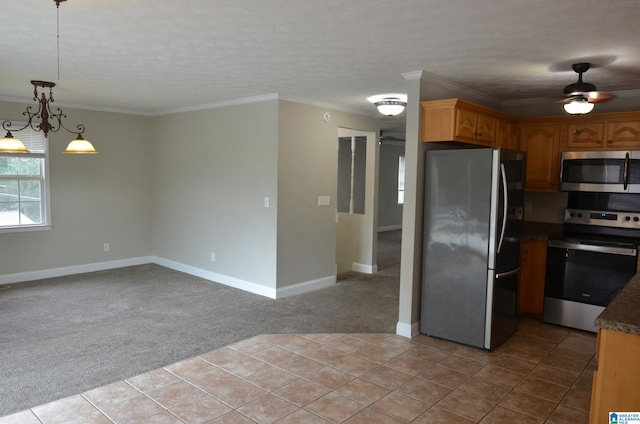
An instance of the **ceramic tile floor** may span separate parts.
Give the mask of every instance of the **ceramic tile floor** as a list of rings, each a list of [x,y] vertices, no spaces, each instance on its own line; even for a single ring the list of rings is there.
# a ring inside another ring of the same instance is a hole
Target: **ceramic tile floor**
[[[262,335],[122,381],[2,418],[0,424],[105,423],[167,424],[190,423],[482,423],[587,423],[588,419],[596,340],[595,334],[572,330],[525,319],[516,334],[493,353],[421,335],[412,339],[389,334],[328,334]]]

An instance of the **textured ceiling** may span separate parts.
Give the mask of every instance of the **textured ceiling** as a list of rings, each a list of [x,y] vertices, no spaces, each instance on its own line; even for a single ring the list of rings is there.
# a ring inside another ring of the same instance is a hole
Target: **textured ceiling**
[[[404,92],[406,83],[402,74],[423,70],[460,86],[470,88],[500,102],[546,98],[551,102],[560,98],[564,86],[578,79],[569,65],[578,61],[590,61],[598,65],[586,73],[584,79],[597,85],[598,90],[633,93],[640,90],[640,0],[628,0],[270,0],[70,0],[60,4],[60,76],[58,80],[56,36],[56,8],[53,0],[4,0],[0,12],[0,98],[31,101],[31,79],[56,81],[56,102],[106,110],[118,110],[151,115],[179,109],[277,93],[283,98],[297,99],[365,114],[375,113],[365,98],[383,92]]]

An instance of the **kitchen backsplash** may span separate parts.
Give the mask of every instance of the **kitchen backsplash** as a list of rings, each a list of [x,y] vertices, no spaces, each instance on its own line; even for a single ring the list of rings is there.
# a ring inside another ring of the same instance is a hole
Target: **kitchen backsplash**
[[[524,217],[526,221],[553,223],[563,223],[564,211],[567,206],[568,193],[564,192],[544,193],[546,192],[525,192],[525,212]]]

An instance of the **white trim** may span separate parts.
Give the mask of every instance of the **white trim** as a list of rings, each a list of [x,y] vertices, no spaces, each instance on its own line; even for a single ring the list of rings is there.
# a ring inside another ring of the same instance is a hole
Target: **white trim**
[[[393,225],[378,227],[377,230],[379,232],[385,232],[390,231],[401,230],[402,228],[402,224],[395,224],[397,225]]]
[[[331,276],[287,286],[277,289],[277,299],[288,297],[313,291],[324,288],[331,287],[336,283],[337,279],[335,275]]]
[[[399,321],[396,326],[396,334],[404,337],[411,338],[419,334],[419,322],[415,322],[411,324],[405,323]]]
[[[159,265],[182,272],[235,288],[245,291],[274,299],[275,299],[277,294],[276,289],[243,280],[225,275],[206,270],[163,258],[155,257],[153,262]]]
[[[355,262],[353,262],[352,265],[352,271],[369,274],[373,274],[377,272],[378,270],[377,264],[373,265],[363,264]]]
[[[4,275],[0,275],[0,284],[11,284],[56,277],[106,270],[145,264],[154,262],[152,257],[139,257],[126,259],[64,267],[10,274]]]
[[[63,276],[106,270],[153,263],[171,269],[202,278],[217,283],[273,299],[277,299],[296,295],[332,286],[337,280],[336,275],[333,275],[288,286],[279,289],[275,289],[225,275],[209,271],[163,258],[152,256],[127,259],[57,268],[4,275],[0,275],[0,285],[13,284]]]

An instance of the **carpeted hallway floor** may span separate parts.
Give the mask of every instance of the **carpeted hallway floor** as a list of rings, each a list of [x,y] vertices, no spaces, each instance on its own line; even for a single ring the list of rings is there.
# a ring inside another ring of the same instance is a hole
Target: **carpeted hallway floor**
[[[398,315],[398,302],[400,247],[400,230],[380,234],[378,244],[378,273],[374,275],[347,273],[332,287],[289,298],[274,300],[241,291],[155,265],[146,265],[5,286],[0,291],[0,320],[3,329],[0,335],[0,417],[8,414],[127,378],[261,334],[288,333],[394,333]]]

